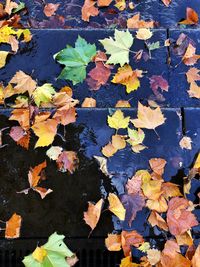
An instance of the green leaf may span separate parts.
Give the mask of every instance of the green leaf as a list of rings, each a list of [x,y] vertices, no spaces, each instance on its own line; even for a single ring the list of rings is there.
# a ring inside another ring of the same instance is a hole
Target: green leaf
[[[157,49],[161,48],[160,47],[160,45],[159,41],[152,43],[148,43],[147,45],[149,50],[151,51]]]
[[[115,40],[112,37],[103,39],[105,40],[100,40],[106,51],[106,53],[110,55],[110,56],[107,62],[105,63],[110,64],[118,64],[118,63],[122,66],[127,63],[128,65],[129,61],[129,50],[133,43],[134,38],[128,30],[124,31],[115,30],[114,36]]]
[[[55,55],[55,59],[61,64],[65,65],[65,67],[58,78],[61,79],[70,80],[74,83],[72,84],[74,85],[83,81],[86,77],[86,68],[89,63],[96,54],[96,47],[94,44],[92,45],[86,42],[87,41],[79,36],[75,44],[75,48],[72,47],[68,45],[67,48],[64,49]]]
[[[35,102],[38,107],[39,107],[41,103],[49,103],[51,101],[53,94],[55,94],[56,93],[52,85],[52,84],[47,83],[39,87],[37,87],[33,93],[33,97]]]
[[[25,8],[25,3],[21,2],[19,2],[18,7],[14,9],[13,9],[12,13],[14,14],[20,11]]]
[[[67,263],[66,258],[74,256],[74,255],[68,248],[63,241],[65,237],[64,235],[58,235],[56,232],[50,236],[47,243],[41,247],[37,247],[35,251],[31,254],[28,256],[26,256],[22,262],[27,267],[69,267],[71,266]]]

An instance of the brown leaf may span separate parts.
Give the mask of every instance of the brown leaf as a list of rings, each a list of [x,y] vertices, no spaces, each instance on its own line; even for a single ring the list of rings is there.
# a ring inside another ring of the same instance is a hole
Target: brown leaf
[[[187,7],[186,12],[186,19],[180,22],[179,23],[179,24],[183,24],[188,25],[198,24],[199,19],[198,17],[198,13],[197,15],[196,11],[189,7]]]
[[[140,13],[137,13],[137,14],[127,20],[127,27],[130,28],[153,28],[154,26],[154,21],[147,21],[147,22],[143,20],[140,20]]]
[[[151,199],[147,200],[146,205],[150,210],[154,210],[160,213],[165,212],[167,211],[168,207],[167,203],[164,197],[163,196],[159,196],[161,197],[157,200],[153,200]]]
[[[82,19],[85,21],[89,22],[90,16],[97,16],[99,14],[99,10],[94,6],[96,3],[96,1],[90,0],[85,0],[84,4],[82,8]]]
[[[187,199],[176,197],[174,197],[169,201],[168,206],[167,217],[167,221],[170,233],[176,236],[176,235],[180,235],[191,229],[194,226],[198,225],[196,218],[192,213],[192,212],[187,210],[189,207],[189,203]]]
[[[42,199],[43,199],[49,194],[52,192],[53,192],[53,190],[44,188],[42,187],[34,187],[33,190],[39,193]]]
[[[12,216],[6,223],[5,238],[11,239],[16,238],[18,238],[20,235],[21,222],[22,220],[21,216],[16,214],[15,212]]]
[[[121,236],[122,247],[124,252],[125,257],[126,256],[129,256],[131,251],[131,246],[138,247],[143,243],[144,243],[144,239],[143,238],[140,234],[133,230],[134,231],[122,231]]]
[[[102,148],[101,153],[102,151],[102,154],[106,157],[112,157],[117,151],[117,149],[111,144],[113,143],[109,143],[103,147]]]
[[[152,211],[148,219],[148,221],[151,225],[151,226],[155,227],[153,226],[157,226],[162,229],[166,231],[168,231],[168,227],[166,222],[165,221],[157,212],[153,211]]]
[[[121,235],[115,234],[108,234],[108,236],[105,240],[105,244],[108,250],[111,251],[120,251],[121,249]]]
[[[78,165],[79,161],[76,152],[72,151],[63,151],[59,156],[57,160],[56,161],[58,168],[61,172],[65,172],[68,171],[72,174],[76,169]]]
[[[44,13],[47,17],[51,17],[51,16],[55,15],[55,13],[60,5],[61,4],[57,4],[49,3],[45,5],[44,9]]]
[[[166,197],[164,198],[167,199],[168,199],[172,197],[182,196],[182,195],[180,191],[179,186],[173,183],[169,182],[166,182],[162,184],[161,189],[163,191],[162,196]]]
[[[176,236],[176,240],[179,246],[186,245],[189,247],[191,247],[193,244],[193,239],[192,239],[190,231],[188,231],[180,235],[178,235]]]
[[[189,44],[186,50],[182,60],[183,60],[184,64],[188,66],[192,66],[193,65],[200,59],[200,55],[196,55],[195,52],[196,54],[196,49],[193,45],[189,43]]]
[[[42,163],[38,165],[33,168],[31,168],[28,174],[28,176],[30,187],[36,187],[38,184],[41,178],[41,174],[40,176],[42,170],[47,167],[46,161],[42,162]]]
[[[17,144],[27,149],[29,148],[30,137],[30,133],[28,130],[27,132],[23,130],[24,129],[19,126],[15,126],[11,128],[10,135],[12,139],[16,142],[17,142]]]
[[[99,220],[102,208],[104,201],[105,200],[101,199],[95,204],[94,204],[90,202],[87,203],[89,204],[87,212],[84,212],[84,219],[87,225],[88,224],[91,228],[93,231],[96,226]]]

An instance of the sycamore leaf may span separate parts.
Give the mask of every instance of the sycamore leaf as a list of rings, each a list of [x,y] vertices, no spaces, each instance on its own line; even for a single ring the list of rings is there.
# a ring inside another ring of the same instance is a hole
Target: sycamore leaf
[[[117,108],[130,108],[131,106],[129,102],[125,100],[118,100],[118,101],[115,106]]]
[[[129,61],[129,50],[133,43],[133,39],[134,40],[131,34],[128,30],[126,31],[120,31],[116,29],[115,30],[115,35],[114,33],[115,41],[112,37],[103,39],[105,40],[100,40],[106,51],[106,53],[110,55],[110,56],[107,62],[105,63],[110,64],[118,64],[118,63],[122,66],[127,63],[128,65]]]
[[[102,208],[104,201],[105,200],[101,199],[95,204],[94,204],[90,202],[87,203],[89,204],[87,212],[84,212],[84,219],[86,223],[87,224],[91,227],[92,231],[93,231],[97,224],[99,220],[101,213]]]
[[[125,66],[118,68],[118,70],[114,77],[113,76],[112,82],[116,84],[121,84],[126,86],[126,89],[127,93],[131,93],[133,91],[137,90],[140,85],[140,81],[138,78],[144,77],[142,75],[142,71],[140,70],[132,70],[131,66],[129,65],[125,65]]]
[[[32,128],[32,129],[36,136],[40,137],[39,138],[35,146],[35,148],[40,147],[42,147],[50,145],[54,140],[55,136],[57,132],[57,127],[58,123],[56,120],[52,119],[48,119],[45,121],[39,122],[33,125]]]
[[[18,71],[10,81],[11,84],[15,84],[15,85],[14,89],[16,94],[22,94],[28,91],[29,95],[30,96],[31,96],[33,92],[36,88],[36,82],[28,75],[22,71]]]
[[[198,221],[197,221],[195,216],[193,215],[191,211],[187,210],[189,206],[189,203],[187,199],[176,197],[174,197],[169,201],[168,206],[167,217],[167,221],[170,233],[174,235],[181,235],[194,226],[198,225]]]
[[[127,142],[131,144],[132,148],[133,147],[137,145],[142,144],[143,140],[144,142],[145,135],[144,131],[140,129],[136,130],[129,128],[128,129],[128,135],[130,139],[129,138]]]
[[[154,210],[160,213],[165,212],[168,210],[168,205],[166,199],[161,195],[157,200],[149,199],[147,200],[146,205],[150,210]]]
[[[112,143],[108,143],[108,144],[103,147],[102,146],[102,151],[101,151],[104,156],[109,158],[110,157],[111,157],[118,151],[117,148],[114,147]]]
[[[5,66],[7,57],[9,53],[10,52],[4,51],[0,51],[0,68],[3,68]]]
[[[200,81],[200,73],[199,75],[200,70],[194,67],[190,68],[186,73],[186,75],[188,83],[197,82],[195,81]]]
[[[179,23],[179,24],[183,24],[188,25],[198,24],[199,19],[198,17],[198,13],[197,15],[196,11],[189,7],[187,7],[186,12],[186,19],[180,22]]]
[[[139,29],[136,34],[136,38],[140,40],[147,40],[151,38],[153,34],[152,33],[149,29],[146,29],[142,28],[144,29]]]
[[[60,266],[65,267],[70,267],[70,266],[65,259],[70,258],[75,255],[70,251],[63,241],[65,237],[64,235],[58,235],[56,232],[50,236],[47,243],[40,247],[37,247],[33,253],[28,256],[24,257],[23,264],[27,267],[47,267],[45,266],[52,267],[56,267]]]
[[[122,111],[121,110],[117,110],[112,116],[108,116],[107,121],[108,121],[108,125],[112,128],[116,129],[117,130],[123,128],[127,128],[129,123],[130,117],[128,116],[129,117],[124,117],[124,115]]]
[[[97,16],[99,13],[98,9],[94,6],[96,2],[93,0],[85,0],[84,5],[82,7],[82,20],[89,22],[90,16]]]
[[[152,211],[148,219],[148,221],[151,225],[152,227],[157,226],[162,229],[166,231],[168,231],[168,227],[166,222],[157,212],[153,211]]]
[[[136,29],[137,28],[153,28],[154,26],[154,21],[147,21],[147,22],[143,20],[140,20],[140,13],[137,13],[137,14],[127,20],[127,27],[130,28]]]
[[[123,221],[125,219],[125,215],[126,211],[118,197],[113,193],[109,193],[108,199],[109,203],[109,210],[115,214],[119,219]]]
[[[86,42],[87,41],[79,36],[75,44],[75,48],[72,47],[68,45],[67,48],[64,49],[59,52],[55,55],[55,59],[61,64],[65,65],[65,67],[61,73],[59,77],[61,79],[69,80],[73,82],[73,86],[74,85],[83,81],[86,77],[86,68],[89,63],[96,54],[96,47],[94,44],[92,45]]]
[[[161,125],[165,122],[166,119],[162,113],[161,109],[158,106],[156,109],[152,109],[149,107],[143,106],[139,101],[138,106],[138,112],[137,114],[138,118],[136,119],[132,119],[131,121],[137,129],[138,128],[154,129],[157,127]]]
[[[108,234],[108,236],[105,240],[105,244],[108,250],[111,251],[120,251],[121,249],[121,235],[115,234]]]
[[[6,222],[5,237],[5,238],[10,239],[18,238],[20,235],[21,222],[22,220],[21,216],[16,214],[15,212],[10,219]]]
[[[149,164],[150,166],[153,171],[151,174],[152,179],[157,180],[162,180],[162,174],[163,176],[165,166],[167,162],[165,162],[167,161],[161,158],[153,158],[149,160]]]
[[[12,114],[9,119],[10,120],[16,120],[24,130],[28,130],[30,127],[30,112],[28,108],[24,109],[14,109],[11,114]]]
[[[52,85],[53,84],[46,83],[41,86],[36,88],[34,92],[33,93],[33,97],[35,102],[38,107],[42,104],[40,103],[47,103],[51,102],[53,95],[56,93]]]

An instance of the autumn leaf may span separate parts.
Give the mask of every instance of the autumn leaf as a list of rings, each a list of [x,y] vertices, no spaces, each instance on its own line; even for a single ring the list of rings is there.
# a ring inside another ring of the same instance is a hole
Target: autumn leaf
[[[165,100],[161,93],[160,94],[158,90],[160,87],[161,91],[163,91],[168,92],[169,86],[168,81],[165,79],[160,75],[154,75],[150,77],[150,86],[152,90],[158,101],[161,101]]]
[[[198,81],[200,81],[200,73],[199,75],[200,70],[194,67],[190,68],[186,73],[186,75],[188,83],[192,83]]]
[[[30,113],[29,109],[14,109],[12,112],[10,117],[9,120],[16,120],[25,131],[29,129],[30,127]]]
[[[136,33],[136,38],[140,40],[147,40],[151,38],[153,34],[152,33],[149,29],[145,29],[143,28],[144,29],[139,29]]]
[[[200,243],[197,248],[193,257],[192,258],[192,267],[199,267],[200,252]]]
[[[138,111],[137,115],[138,117],[139,118],[130,120],[134,125],[137,128],[155,129],[157,127],[163,124],[163,122],[164,124],[166,119],[162,113],[161,109],[158,106],[156,109],[152,109],[149,107],[147,107],[143,106],[139,101],[138,106]]]
[[[41,178],[41,174],[40,176],[42,170],[47,167],[46,161],[43,162],[32,169],[32,167],[28,174],[28,176],[30,187],[36,187],[38,184]]]
[[[168,205],[166,199],[165,200],[164,196],[161,195],[157,200],[149,199],[147,200],[146,205],[150,210],[152,210],[156,211],[160,213],[165,212],[168,210]]]
[[[165,6],[169,7],[170,4],[172,0],[162,0],[162,1],[165,5]]]
[[[35,124],[31,127],[36,136],[40,137],[36,143],[35,148],[40,147],[42,147],[50,145],[54,140],[55,136],[57,132],[57,130],[58,122],[54,119],[47,119],[47,120],[40,122],[39,122]]]
[[[108,143],[108,144],[103,147],[102,146],[102,151],[101,151],[104,156],[107,157],[111,157],[118,151],[117,148],[114,147],[112,143]]]
[[[132,260],[131,256],[126,256],[128,257],[123,258],[121,261],[120,267],[140,267],[140,265],[132,262]]]
[[[161,158],[153,158],[149,160],[149,164],[150,166],[153,171],[151,175],[152,179],[157,180],[162,180],[162,176],[164,173],[164,169],[167,162],[165,162],[167,161]]]
[[[131,246],[138,247],[145,242],[143,238],[137,231],[133,230],[134,231],[122,231],[121,236],[122,247],[124,252],[125,257],[126,256],[129,256],[131,251]]]
[[[165,182],[164,184],[163,182],[161,188],[163,192],[162,195],[163,196],[168,200],[169,198],[174,197],[182,196],[182,193],[180,191],[179,186],[173,183],[169,182]]]
[[[131,66],[130,65],[126,65],[118,69],[117,73],[115,75],[112,80],[113,83],[125,85],[127,93],[131,93],[133,91],[137,90],[140,86],[140,82],[138,78],[144,77],[142,75],[142,71],[140,70],[132,70]]]
[[[110,56],[107,62],[105,63],[110,64],[119,64],[122,66],[127,63],[128,65],[129,61],[129,50],[133,43],[133,39],[134,40],[131,34],[128,30],[126,31],[120,31],[116,29],[115,30],[114,36],[115,40],[111,37],[109,38],[105,38],[104,40],[100,40],[100,42],[104,47],[106,51],[106,53],[110,55]]]
[[[156,211],[152,211],[148,219],[148,221],[151,225],[152,227],[157,226],[162,229],[166,231],[168,231],[168,227],[166,222]]]
[[[105,240],[105,244],[108,250],[111,251],[120,251],[121,249],[121,235],[115,234],[108,234],[108,236]]]
[[[68,106],[63,106],[65,107],[60,107],[55,113],[53,117],[53,119],[57,120],[57,122],[65,126],[71,123],[74,123],[76,120],[76,114],[77,116],[76,109],[74,107],[68,108]]]
[[[44,103],[48,103],[51,102],[52,98],[55,93],[55,91],[52,85],[53,84],[46,83],[41,86],[37,87],[33,93],[33,97],[35,102],[38,107],[42,104]]]
[[[127,139],[127,141],[132,147],[133,152],[138,153],[146,148],[147,147],[142,144],[144,140],[145,136],[145,135],[142,129],[135,130],[133,129],[128,128],[128,133],[129,139]]]
[[[182,149],[183,149],[191,150],[192,148],[192,144],[191,146],[192,142],[192,141],[190,137],[185,136],[180,140],[179,144]]]
[[[52,160],[57,160],[63,149],[61,147],[57,146],[52,146],[47,150],[46,155]]]
[[[60,5],[61,4],[57,4],[49,3],[45,5],[44,9],[44,13],[47,17],[51,17],[51,16],[55,15],[55,13]]]
[[[92,230],[93,231],[97,224],[99,220],[101,213],[102,208],[104,201],[105,200],[101,199],[95,204],[94,204],[90,202],[87,203],[89,204],[87,212],[84,212],[84,219],[87,225],[88,224]]]
[[[168,206],[167,217],[167,221],[170,233],[174,235],[180,235],[182,234],[194,226],[198,225],[198,223],[195,217],[192,213],[191,211],[187,210],[189,206],[189,203],[187,199],[176,197],[174,197],[169,201]]]
[[[47,243],[41,246],[36,248],[33,253],[28,256],[26,256],[22,262],[27,267],[42,267],[49,266],[54,267],[58,266],[67,267],[74,266],[68,264],[68,260],[76,255],[70,251],[63,241],[65,237],[64,235],[58,235],[56,232],[50,236]]]
[[[196,55],[196,49],[190,42],[189,44],[182,59],[185,65],[190,66],[194,65],[200,58],[200,55]]]
[[[79,162],[76,152],[72,151],[64,151],[60,153],[56,161],[58,168],[61,172],[65,172],[67,171],[71,174],[76,170]]]
[[[105,7],[110,5],[113,0],[97,0],[97,5],[100,7]]]
[[[117,108],[130,108],[131,106],[129,102],[125,100],[118,100],[115,106]]]
[[[84,4],[82,8],[82,20],[89,22],[90,16],[97,16],[99,13],[98,8],[95,7],[96,1],[92,0],[85,0]]]
[[[125,219],[125,215],[126,211],[123,206],[121,202],[117,196],[117,195],[113,193],[109,193],[108,199],[109,203],[109,210],[116,215],[119,219],[123,221]]]
[[[30,131],[24,131],[22,127],[18,126],[13,126],[11,129],[10,134],[9,134],[14,141],[19,145],[26,149],[30,148],[29,147],[30,137]]]
[[[20,234],[21,224],[22,220],[21,216],[16,214],[15,212],[10,219],[6,222],[5,237],[5,238],[10,239],[19,238]]]
[[[108,121],[108,125],[112,128],[116,129],[116,130],[124,128],[127,128],[129,123],[130,117],[128,116],[129,117],[124,117],[124,115],[122,111],[121,110],[117,110],[112,116],[108,116],[107,121]]]
[[[7,57],[9,54],[9,52],[5,51],[0,51],[0,68],[3,68],[5,66]]]
[[[18,4],[13,1],[9,0],[6,0],[6,2],[5,9],[4,9],[7,14],[10,15],[11,15],[13,9],[16,9],[18,6]]]
[[[199,19],[198,17],[198,13],[197,15],[196,11],[189,7],[187,7],[186,12],[186,19],[180,22],[179,23],[179,24],[183,24],[188,25],[198,24]]]
[[[191,98],[195,98],[200,99],[200,86],[199,86],[194,82],[193,81],[190,85],[190,91],[189,89],[188,93]]]
[[[96,107],[96,100],[93,98],[88,98],[86,97],[83,102],[81,106],[82,107],[87,108],[91,108]]]
[[[140,20],[140,13],[137,13],[137,14],[127,20],[127,27],[130,28],[136,29],[137,28],[153,28],[154,26],[154,21],[147,21],[147,22],[143,20]]]
[[[157,249],[149,249],[147,252],[147,258],[150,264],[154,266],[155,265],[160,262],[161,256],[161,252]]]
[[[54,56],[57,61],[61,64],[65,65],[65,66],[60,75],[58,78],[72,81],[74,85],[83,81],[86,77],[86,68],[89,63],[96,54],[96,47],[94,44],[92,45],[86,42],[87,41],[79,36],[75,44],[75,48],[72,47],[68,45],[67,48],[64,49],[59,52]]]
[[[31,96],[33,92],[36,88],[36,81],[35,81],[28,75],[22,71],[18,71],[10,81],[11,84],[15,84],[14,89],[16,94],[22,94],[26,92],[30,93],[29,94],[29,96]]]
[[[148,178],[150,177],[143,176],[142,179],[142,185],[141,187],[144,194],[148,199],[154,200],[158,200],[162,194],[161,185],[162,187],[162,181],[160,180],[152,180]]]

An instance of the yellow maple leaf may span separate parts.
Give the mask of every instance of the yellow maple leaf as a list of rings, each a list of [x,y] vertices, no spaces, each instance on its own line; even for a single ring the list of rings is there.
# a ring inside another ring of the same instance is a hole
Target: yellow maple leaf
[[[57,132],[57,127],[58,123],[56,120],[52,119],[48,119],[45,121],[43,121],[33,125],[32,128],[32,129],[34,132],[39,138],[35,146],[35,148],[40,147],[42,147],[50,145],[53,141]]]
[[[121,110],[117,110],[112,116],[108,116],[107,121],[108,121],[108,125],[112,128],[117,129],[117,130],[121,128],[127,128],[129,123],[130,117],[128,116],[129,117],[124,117],[124,115],[122,111]]]
[[[109,193],[108,199],[109,203],[109,210],[115,214],[120,220],[124,220],[125,218],[126,211],[118,197],[113,193]]]
[[[37,261],[41,263],[42,263],[44,259],[47,255],[47,251],[42,247],[37,247],[32,254],[32,257]]]
[[[165,122],[166,119],[162,113],[160,107],[155,108],[157,109],[152,109],[149,107],[143,106],[139,101],[138,106],[138,112],[137,114],[138,118],[136,119],[131,120],[131,121],[137,129],[138,128],[154,129],[157,127],[161,125]]]
[[[126,86],[126,90],[128,94],[129,93],[138,89],[139,86],[140,88],[140,82],[138,78],[142,77],[142,71],[140,70],[132,70],[131,66],[127,64],[127,65],[124,66],[119,68],[117,72],[113,78],[112,82],[117,84],[121,84]]]

